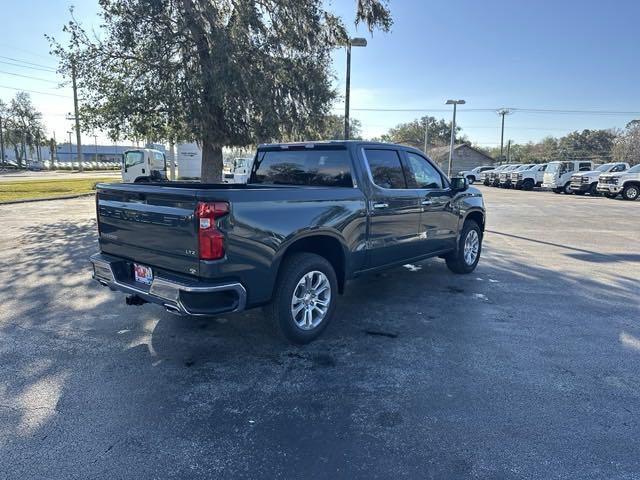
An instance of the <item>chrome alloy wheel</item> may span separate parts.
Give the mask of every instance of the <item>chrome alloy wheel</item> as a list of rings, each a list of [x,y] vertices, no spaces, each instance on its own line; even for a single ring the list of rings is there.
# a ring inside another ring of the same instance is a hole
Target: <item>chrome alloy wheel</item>
[[[331,299],[331,288],[329,280],[325,274],[319,271],[312,271],[305,274],[299,281],[294,290],[291,303],[291,313],[295,323],[301,330],[311,330],[317,327],[324,319],[328,311]]]
[[[479,251],[480,243],[478,234],[476,230],[469,230],[465,240],[464,247],[464,260],[467,265],[473,265],[477,258]]]

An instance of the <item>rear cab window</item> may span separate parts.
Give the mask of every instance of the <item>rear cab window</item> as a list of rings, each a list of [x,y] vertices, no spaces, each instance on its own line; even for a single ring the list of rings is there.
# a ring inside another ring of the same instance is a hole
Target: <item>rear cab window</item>
[[[273,185],[320,186],[329,187],[353,187],[351,163],[349,153],[346,149],[328,149],[314,148],[312,149],[280,150],[269,150],[259,153],[253,168],[250,183],[256,184]]]

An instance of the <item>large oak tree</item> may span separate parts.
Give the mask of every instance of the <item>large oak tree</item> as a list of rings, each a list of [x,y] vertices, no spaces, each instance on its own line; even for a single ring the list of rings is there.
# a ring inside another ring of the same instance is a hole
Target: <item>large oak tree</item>
[[[332,88],[331,50],[347,41],[347,33],[343,20],[327,9],[327,3],[321,0],[100,0],[102,23],[96,31],[89,32],[74,19],[64,27],[71,41],[63,46],[51,38],[54,53],[60,57],[60,70],[68,75],[75,65],[82,100],[81,115],[87,128],[105,130],[113,137],[129,137],[170,140],[197,140],[203,149],[202,181],[218,181],[222,174],[222,146],[241,146],[285,138],[304,138],[307,132],[319,130],[337,93]],[[376,29],[388,30],[392,22],[386,0],[357,0],[355,6],[355,24],[364,23],[371,33]]]

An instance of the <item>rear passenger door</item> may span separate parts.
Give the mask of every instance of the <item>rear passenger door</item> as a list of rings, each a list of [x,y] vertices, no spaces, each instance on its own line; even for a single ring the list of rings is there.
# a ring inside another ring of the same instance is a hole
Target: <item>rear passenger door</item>
[[[452,202],[453,194],[445,177],[433,164],[429,159],[415,152],[405,151],[403,160],[407,174],[407,180],[409,187],[416,189],[419,193],[419,198],[421,209],[419,228],[419,251],[421,255],[433,253],[455,247],[456,235],[459,220],[452,208]]]
[[[402,164],[400,152],[395,148],[373,147],[363,149],[365,164],[371,184],[371,194],[369,200],[369,216],[368,267],[377,267],[405,260],[419,255],[419,237],[418,233],[421,207],[417,190],[408,188],[404,169]]]

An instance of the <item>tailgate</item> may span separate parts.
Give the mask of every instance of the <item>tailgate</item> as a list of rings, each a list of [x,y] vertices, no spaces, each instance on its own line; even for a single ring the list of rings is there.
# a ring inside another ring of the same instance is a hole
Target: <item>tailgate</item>
[[[153,185],[115,185],[99,184],[97,191],[97,209],[100,247],[103,252],[122,257],[144,264],[178,272],[194,275],[199,273],[198,240],[194,213],[197,203],[197,192],[193,189],[182,189]]]

